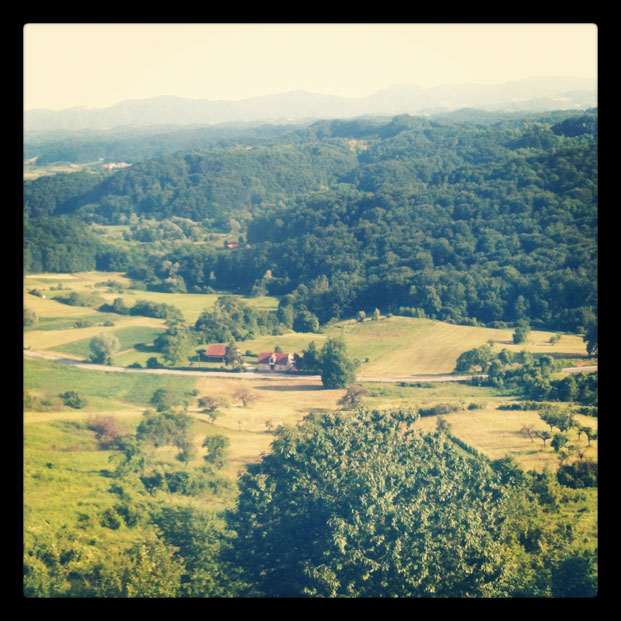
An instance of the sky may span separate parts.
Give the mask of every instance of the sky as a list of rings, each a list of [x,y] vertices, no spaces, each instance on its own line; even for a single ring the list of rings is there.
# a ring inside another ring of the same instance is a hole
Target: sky
[[[140,99],[168,95],[195,99],[236,100],[297,90],[359,98],[396,84],[414,84],[425,88],[444,84],[495,84],[532,77],[556,76],[597,78],[597,26],[589,23],[547,24],[431,24],[401,23],[356,24],[296,23],[287,24],[199,23],[180,24],[100,23],[27,23],[23,31],[23,80],[25,109],[45,108],[57,110],[73,107],[104,108],[129,99]]]

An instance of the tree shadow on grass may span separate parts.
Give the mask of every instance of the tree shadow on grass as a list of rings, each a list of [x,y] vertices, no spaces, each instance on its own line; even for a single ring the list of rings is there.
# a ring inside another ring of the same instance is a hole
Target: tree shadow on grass
[[[138,343],[137,343],[133,345],[133,347],[136,351],[144,353],[154,353],[156,354],[160,352],[154,347],[155,346],[151,343],[152,344]]]
[[[263,390],[283,392],[311,391],[318,391],[323,390],[323,386],[319,385],[296,385],[288,386],[281,385],[277,386],[257,386],[255,390]]]

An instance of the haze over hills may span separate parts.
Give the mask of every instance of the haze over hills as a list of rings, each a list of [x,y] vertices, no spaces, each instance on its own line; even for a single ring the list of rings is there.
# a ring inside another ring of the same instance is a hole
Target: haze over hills
[[[92,109],[77,107],[56,111],[45,109],[28,110],[24,112],[24,130],[28,131],[103,129],[121,126],[217,124],[231,122],[292,122],[311,119],[332,118],[349,118],[367,115],[423,114],[473,107],[487,110],[528,111],[583,109],[597,106],[597,83],[593,79],[564,77],[533,78],[494,85],[456,84],[425,88],[410,84],[395,85],[362,98],[352,98],[301,91],[295,91],[234,101],[195,99],[171,96],[163,96],[138,100],[127,100],[106,108]]]

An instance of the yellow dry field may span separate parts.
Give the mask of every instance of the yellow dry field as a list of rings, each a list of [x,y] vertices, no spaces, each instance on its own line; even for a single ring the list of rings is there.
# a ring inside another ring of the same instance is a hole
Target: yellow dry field
[[[344,394],[346,390],[324,390],[320,380],[301,378],[296,382],[289,380],[276,380],[272,381],[247,379],[205,378],[200,377],[197,381],[198,398],[206,395],[224,400],[228,404],[221,410],[221,415],[216,421],[216,425],[230,429],[238,430],[240,426],[243,430],[256,432],[265,430],[268,421],[274,426],[294,424],[308,413],[317,409],[330,410],[338,408],[337,402]],[[246,407],[236,400],[235,393],[241,389],[247,390],[254,400]]]
[[[308,380],[301,377],[299,382],[208,378],[200,378],[197,382],[198,398],[205,396],[215,397],[224,401],[226,405],[220,408],[220,413],[212,427],[212,431],[227,436],[230,440],[230,474],[233,475],[241,470],[249,462],[257,461],[263,453],[267,453],[274,436],[269,431],[283,425],[294,425],[315,409],[332,410],[339,408],[337,402],[344,394],[345,390],[323,390],[320,380]],[[235,393],[241,389],[247,390],[255,400],[244,407],[235,397]],[[189,409],[200,421],[211,422],[208,417],[197,409]]]
[[[389,377],[399,377],[415,375],[439,375],[453,372],[457,359],[463,352],[489,343],[496,352],[506,348],[514,353],[524,350],[534,353],[548,353],[554,356],[581,357],[586,356],[586,347],[581,337],[574,335],[562,335],[560,341],[554,345],[549,342],[554,333],[534,331],[530,333],[527,343],[514,345],[512,339],[513,330],[454,325],[435,321],[394,317],[383,321],[366,323],[367,334],[355,330],[345,331],[346,339],[352,342],[352,353],[362,360],[365,350],[370,353],[369,362],[361,365],[360,374],[366,376]]]
[[[547,441],[545,448],[541,439],[535,437],[532,442],[521,430],[525,425],[532,425],[535,430],[549,431],[549,427],[542,421],[537,411],[504,411],[490,408],[486,409],[449,413],[443,417],[450,425],[452,434],[490,458],[499,459],[512,454],[524,470],[542,471],[546,466],[552,471],[557,470],[559,463],[558,456]],[[586,449],[585,457],[597,461],[598,453],[598,443],[595,439],[588,448],[584,434],[578,442],[576,430],[570,430],[570,443],[577,444]],[[415,425],[423,431],[433,431],[437,424],[437,416],[420,418]],[[581,425],[590,427],[597,432],[598,419],[575,414],[574,419]]]

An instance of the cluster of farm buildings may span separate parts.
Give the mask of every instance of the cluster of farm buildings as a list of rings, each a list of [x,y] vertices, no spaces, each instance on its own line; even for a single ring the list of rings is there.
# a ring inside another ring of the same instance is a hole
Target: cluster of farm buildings
[[[268,352],[263,352],[258,355],[257,370],[261,371],[288,372],[297,370],[295,366],[295,355],[292,353]],[[201,359],[210,362],[224,362],[227,348],[227,344],[210,344],[201,354]]]

